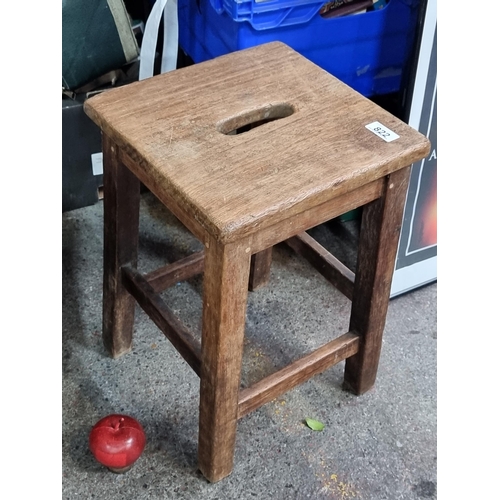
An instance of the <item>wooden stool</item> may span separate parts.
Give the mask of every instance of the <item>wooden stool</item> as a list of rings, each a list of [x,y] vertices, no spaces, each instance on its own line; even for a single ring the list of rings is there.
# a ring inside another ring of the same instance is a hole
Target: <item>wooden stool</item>
[[[210,482],[220,480],[232,472],[237,420],[334,364],[345,360],[345,387],[359,395],[374,386],[411,163],[428,155],[429,143],[425,137],[281,43],[270,43],[164,74],[99,94],[85,102],[85,111],[103,131],[104,186],[104,274],[103,339],[113,358],[131,350],[135,300],[144,310],[201,378],[198,457],[200,470]],[[240,388],[247,291],[265,283],[269,274],[272,246],[284,241],[309,260],[352,301],[349,331],[249,388]],[[143,276],[136,269],[137,257],[140,181],[203,243],[206,250]],[[364,205],[355,275],[303,231]],[[201,345],[163,303],[159,291],[203,271],[204,275]]]

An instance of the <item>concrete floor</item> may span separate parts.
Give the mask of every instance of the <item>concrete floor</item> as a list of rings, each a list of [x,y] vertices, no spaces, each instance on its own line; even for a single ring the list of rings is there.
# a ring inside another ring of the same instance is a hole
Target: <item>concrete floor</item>
[[[187,499],[191,500],[296,499],[424,499],[437,497],[436,282],[391,300],[376,387],[359,398],[342,390],[343,362],[337,365],[243,418],[239,423],[233,474],[218,483],[209,484],[197,470],[198,378],[147,316],[137,308],[133,352],[115,361],[106,354],[101,341],[102,203],[62,214],[63,237],[63,290],[62,499]],[[267,287],[249,294],[243,384],[250,384],[347,330],[350,302],[305,262],[285,246],[274,247],[271,281]],[[88,435],[95,422],[109,413],[125,413],[141,421],[148,439],[144,453],[129,472],[116,475],[95,461],[88,448]],[[139,269],[150,270],[202,248],[148,192],[142,195]],[[169,305],[194,332],[200,332],[202,279],[198,278],[179,284],[164,293]],[[313,235],[349,266],[354,265],[358,221],[329,223],[314,230]],[[322,432],[311,431],[303,422],[309,416],[326,424]]]

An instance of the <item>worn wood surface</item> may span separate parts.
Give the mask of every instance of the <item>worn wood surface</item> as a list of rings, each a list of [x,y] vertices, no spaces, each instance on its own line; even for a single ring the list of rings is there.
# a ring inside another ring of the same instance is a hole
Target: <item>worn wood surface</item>
[[[356,272],[354,287],[349,330],[360,335],[360,348],[357,354],[345,360],[344,387],[356,394],[363,394],[375,384],[381,350],[383,334],[389,302],[392,279],[410,171],[409,166],[388,176],[385,195],[364,207],[362,217]]]
[[[203,272],[204,264],[204,252],[200,251],[186,257],[175,262],[168,264],[143,276],[156,293],[166,289],[180,281],[183,281],[188,279]]]
[[[267,284],[269,280],[272,261],[272,247],[252,255],[251,262],[249,282],[249,290],[254,291]]]
[[[172,286],[178,282],[186,280],[203,272],[204,266],[204,252],[200,251],[186,257],[175,262],[168,264],[145,275],[144,277],[148,282],[155,292],[162,291]],[[251,261],[249,283],[249,290],[253,291],[267,284],[270,274],[270,268],[272,260],[272,247],[252,256]]]
[[[104,226],[103,283],[103,341],[106,348],[112,357],[116,358],[130,351],[132,347],[132,340],[135,306],[135,301],[126,290],[122,282],[121,273],[121,267],[125,265],[136,267],[137,263],[138,230],[139,222],[140,182],[120,161],[118,147],[103,133],[102,144],[103,148]]]
[[[237,52],[105,92],[86,100],[84,110],[135,162],[136,174],[178,216],[184,214],[198,233],[201,228],[222,242],[229,242],[263,229],[386,175],[424,157],[429,149],[429,141],[423,135],[353,90],[282,43],[276,42]],[[364,126],[377,120],[399,135],[400,139],[387,143]],[[226,131],[233,127],[279,115],[285,116],[236,135],[227,135]]]
[[[349,332],[337,338],[273,374],[265,378],[248,388],[242,389],[240,393],[238,419],[245,415],[309,379],[337,363],[355,354],[358,350],[359,336]]]
[[[206,239],[203,303],[202,328],[202,356],[200,394],[198,465],[204,476],[212,482],[217,481],[228,475],[232,471],[238,412],[238,397],[239,393],[250,260],[251,256],[248,247],[237,244],[223,246],[217,243],[214,238]]]
[[[337,259],[313,238],[308,234],[304,232],[286,240],[286,243],[297,253],[302,256],[331,283],[348,298],[352,300],[354,277],[354,273]]]
[[[200,400],[198,462],[201,471],[209,481],[217,481],[231,473],[238,418],[342,359],[346,359],[345,385],[359,395],[373,386],[377,370],[408,175],[407,166],[427,155],[430,145],[427,138],[284,45],[276,41],[101,93],[85,101],[84,110],[104,132],[105,239],[104,340],[113,357],[127,351],[131,345],[134,302],[125,285],[200,376]],[[239,392],[247,291],[267,281],[272,246],[365,203],[355,281],[351,286],[352,274],[303,237],[292,239],[319,269],[332,265],[338,270],[330,277],[353,301],[349,332],[251,387]],[[139,181],[143,182],[205,246],[203,263],[201,253],[142,277],[136,273]],[[204,269],[202,336],[201,351],[159,299],[157,291]],[[388,143],[365,127],[376,120],[401,137]]]
[[[190,331],[173,313],[140,273],[134,269],[126,266],[122,268],[123,282],[128,291],[135,299],[140,306],[164,334],[180,354],[199,376],[200,374],[201,346],[198,340],[192,335]]]
[[[385,183],[385,179],[379,179],[359,188],[354,191],[332,199],[317,206],[308,209],[287,219],[249,235],[248,240],[252,253],[261,251],[272,245],[276,244],[329,220],[376,199],[383,193]]]

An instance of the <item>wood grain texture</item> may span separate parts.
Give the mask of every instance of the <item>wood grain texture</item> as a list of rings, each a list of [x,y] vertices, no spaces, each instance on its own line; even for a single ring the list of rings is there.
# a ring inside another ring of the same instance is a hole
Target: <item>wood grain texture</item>
[[[238,418],[241,418],[261,406],[325,370],[337,363],[357,353],[359,342],[359,336],[352,333],[346,333],[284,368],[258,382],[249,388],[242,389],[240,393]]]
[[[181,355],[193,369],[197,375],[200,375],[201,349],[201,345],[188,329],[173,313],[140,273],[132,268],[126,266],[122,268],[123,281],[128,291],[135,299],[144,311],[158,327]]]
[[[203,303],[202,356],[200,396],[198,464],[201,471],[209,481],[215,482],[228,475],[232,469],[236,434],[240,380],[250,259],[249,247],[238,245],[225,246],[218,244],[214,238],[206,240]]]
[[[142,175],[138,175],[151,191],[176,213],[183,212],[218,240],[227,243],[241,238],[384,176],[424,157],[430,148],[427,138],[353,90],[282,43],[274,42],[230,54],[102,93],[85,102],[84,110],[135,162]],[[265,117],[281,106],[293,108],[293,114],[264,124],[239,135],[227,135],[221,131],[228,121],[238,122],[237,117]],[[364,126],[376,120],[399,135],[400,139],[387,143]]]
[[[105,228],[104,274],[104,342],[114,357],[131,348],[135,298],[200,376],[200,396],[198,465],[207,480],[217,481],[231,473],[238,418],[345,358],[345,385],[359,395],[372,387],[376,376],[410,165],[426,156],[431,146],[427,138],[280,42],[273,42],[150,78],[96,95],[85,102],[84,110],[103,131]],[[364,204],[356,277],[352,286],[353,274],[304,234],[288,241],[353,300],[349,332],[239,393],[247,292],[268,281],[272,246]],[[143,276],[136,272],[140,181],[205,245],[205,251]],[[158,296],[158,290],[204,271],[202,340],[201,349]],[[401,137],[388,143],[365,127],[376,120]]]
[[[151,178],[149,171],[143,169],[141,165],[141,161],[137,161],[133,159],[128,155],[120,150],[120,158],[124,165],[139,178],[142,183],[172,212],[195,237],[202,241],[206,232],[196,216],[192,217],[193,213],[189,212],[189,208],[181,206],[177,203],[176,198],[169,190],[160,190],[159,187],[164,187],[164,182],[157,182],[156,178]]]
[[[269,282],[272,259],[272,247],[271,247],[262,251],[252,255],[251,262],[249,282],[249,291],[254,291],[261,287],[265,286]]]
[[[131,350],[135,307],[135,302],[123,285],[121,275],[121,267],[125,265],[136,267],[137,263],[138,230],[139,222],[140,182],[120,161],[118,147],[104,134],[102,141],[103,148],[104,226],[103,283],[103,341],[106,348],[113,358],[117,358]]]
[[[273,225],[262,229],[250,235],[248,239],[252,253],[256,253],[296,235],[301,233],[306,230],[332,219],[364,204],[368,203],[378,198],[382,195],[385,183],[385,179],[379,179],[348,193],[347,193],[304,211],[289,218]]]
[[[376,379],[389,300],[392,280],[410,171],[410,167],[392,173],[387,179],[385,195],[364,207],[360,232],[358,255],[349,330],[360,335],[360,348],[357,354],[346,360],[344,376],[344,387],[356,394],[362,394],[373,386]]]
[[[331,283],[348,298],[352,300],[354,277],[354,273],[337,259],[313,238],[308,234],[304,232],[286,240],[287,245],[291,247],[294,251],[303,257]]]
[[[143,276],[155,292],[160,292],[172,286],[178,282],[186,280],[194,276],[202,273],[204,268],[204,252],[200,251],[186,257],[175,262],[168,264]]]

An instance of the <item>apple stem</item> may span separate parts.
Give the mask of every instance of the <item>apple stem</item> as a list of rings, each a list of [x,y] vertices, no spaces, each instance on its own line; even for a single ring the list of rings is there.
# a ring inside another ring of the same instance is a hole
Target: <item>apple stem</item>
[[[114,430],[119,430],[117,429],[121,426],[120,425],[124,420],[123,416],[115,425],[114,428]]]

